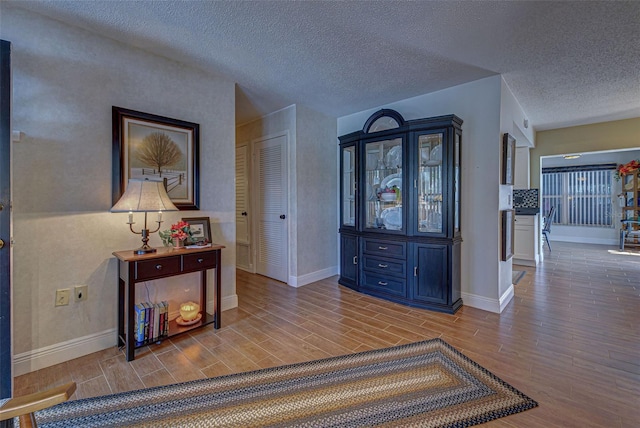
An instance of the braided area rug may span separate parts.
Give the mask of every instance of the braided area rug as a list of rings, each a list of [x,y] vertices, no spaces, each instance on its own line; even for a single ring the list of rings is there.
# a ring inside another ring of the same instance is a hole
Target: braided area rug
[[[232,375],[67,402],[36,413],[39,427],[104,427],[108,426],[175,427],[348,427],[371,426],[464,427],[478,424],[536,407],[537,403],[468,358],[439,338],[428,341]]]

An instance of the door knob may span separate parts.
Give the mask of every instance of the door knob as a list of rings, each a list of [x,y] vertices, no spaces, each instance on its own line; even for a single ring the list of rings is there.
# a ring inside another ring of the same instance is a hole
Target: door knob
[[[1,238],[0,240],[0,249],[2,249],[4,247],[5,243]]]
[[[246,211],[244,211],[240,214],[243,216],[247,216],[248,215]]]
[[[281,216],[280,214],[280,219],[285,219],[286,217],[283,213]]]

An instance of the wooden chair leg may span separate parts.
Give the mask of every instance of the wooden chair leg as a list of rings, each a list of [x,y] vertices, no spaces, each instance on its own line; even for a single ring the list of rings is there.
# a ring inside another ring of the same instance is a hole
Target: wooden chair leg
[[[23,415],[19,416],[20,428],[37,428],[37,422],[36,422],[34,413],[33,412],[26,415]]]

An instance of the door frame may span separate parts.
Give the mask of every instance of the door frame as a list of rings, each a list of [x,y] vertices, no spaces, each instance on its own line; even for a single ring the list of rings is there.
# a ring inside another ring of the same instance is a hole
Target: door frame
[[[0,399],[11,397],[13,380],[12,372],[13,346],[11,331],[12,322],[11,303],[11,187],[11,97],[11,42],[0,39],[0,201],[4,207],[0,212],[0,237],[4,242],[4,246],[0,251]]]
[[[287,168],[285,180],[287,189],[290,189],[291,184],[290,173],[291,169],[290,150],[290,135],[288,130],[261,136],[250,141],[250,156],[251,164],[249,167],[251,178],[250,185],[252,189],[258,189],[258,178],[256,156],[257,152],[256,148],[257,144],[269,140],[282,137],[285,139],[284,150],[285,163]],[[257,273],[258,229],[259,214],[258,216],[259,204],[258,195],[256,191],[250,191],[250,201],[254,214],[250,219],[249,223],[251,244],[250,245],[253,273]],[[285,256],[286,266],[286,279],[285,283],[289,284],[291,275],[291,251],[290,251],[292,239],[291,198],[291,192],[287,191],[285,215],[287,219],[286,228]]]

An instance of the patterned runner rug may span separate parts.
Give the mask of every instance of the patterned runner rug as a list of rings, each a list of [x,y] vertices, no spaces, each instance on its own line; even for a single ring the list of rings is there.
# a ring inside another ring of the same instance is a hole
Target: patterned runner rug
[[[535,407],[537,403],[439,339],[297,364],[87,399],[70,401],[37,413],[36,418],[40,428],[65,427],[143,426],[154,427],[337,427],[380,426],[461,427],[475,425]]]

